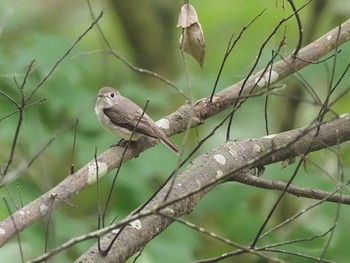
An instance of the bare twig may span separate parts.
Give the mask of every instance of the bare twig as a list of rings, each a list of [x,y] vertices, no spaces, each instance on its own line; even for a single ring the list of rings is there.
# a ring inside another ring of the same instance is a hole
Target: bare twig
[[[235,108],[242,102],[240,99],[243,92],[246,88],[248,81],[253,75],[254,70],[255,70],[262,55],[263,50],[264,50],[266,45],[277,32],[280,27],[291,18],[294,16],[295,12],[293,14],[285,18],[281,19],[277,26],[275,27],[271,33],[262,44],[259,49],[258,54],[254,63],[246,77],[243,81],[238,93],[238,98],[233,105],[233,108]],[[268,65],[261,73],[257,79],[254,85],[250,90],[249,94],[252,94],[257,86],[259,85],[260,81],[264,78],[264,81],[268,81],[264,77],[265,71],[266,72],[269,70]],[[226,136],[226,140],[230,140],[230,134],[231,126],[233,118],[233,114],[232,114],[229,119],[227,131]],[[299,8],[297,11],[298,12],[307,6],[312,0],[309,0],[309,1]],[[269,72],[272,72],[272,68],[271,66],[271,71]]]
[[[19,87],[18,88],[21,94],[21,102],[19,103],[15,103],[16,107],[18,108],[19,114],[17,125],[12,143],[12,145],[7,163],[4,169],[0,182],[1,184],[2,179],[5,177],[8,170],[13,161],[13,159],[19,135],[23,120],[23,114],[25,107],[26,103],[24,94],[23,93],[23,89],[27,79],[31,71],[34,61],[32,61],[29,65],[27,70],[23,81],[21,86]]]
[[[76,120],[74,132],[74,136],[72,149],[71,162],[70,174],[73,174],[75,170],[74,165],[74,157],[76,156],[74,156],[76,144],[76,140],[78,125],[79,119],[77,118]]]
[[[249,25],[244,26],[240,32],[237,38],[232,42],[234,34],[232,34],[229,40],[227,48],[223,59],[217,76],[213,87],[211,95],[209,101],[211,102],[215,94],[218,83],[222,73],[227,60],[234,48],[243,35],[244,32],[261,16],[262,16],[266,9],[265,9],[257,15],[252,21],[247,24]]]
[[[323,259],[322,258],[309,256],[301,253],[278,249],[265,249],[264,251],[276,253],[291,255],[298,257],[304,258],[305,259],[312,260],[316,262],[327,263],[335,263],[335,261]]]
[[[155,78],[165,83],[171,87],[173,88],[187,100],[190,100],[182,90],[175,84],[169,80],[155,72],[145,69],[137,67],[133,65],[128,61],[116,52],[111,46],[107,38],[98,24],[97,25],[97,29],[103,41],[107,47],[107,51],[103,50],[104,51],[95,51],[84,54],[103,53],[107,53],[112,55],[123,63],[129,68],[133,71],[143,74],[145,74]],[[94,21],[96,19],[90,2],[91,1],[87,0],[87,3],[89,8],[90,14]]]
[[[298,28],[299,37],[297,45],[293,53],[293,56],[297,56],[298,53],[302,45],[303,39],[303,30],[301,20],[299,14],[299,12],[296,7],[293,1],[292,0],[288,0],[289,3],[293,11],[297,22]],[[310,3],[312,0],[308,2]]]
[[[71,46],[62,56],[62,57],[58,59],[54,65],[47,74],[37,85],[32,91],[28,97],[26,98],[26,102],[30,101],[30,100],[38,90],[47,80],[53,73],[55,70],[60,64],[70,53],[74,48],[81,40],[83,38],[84,38],[87,33],[92,30],[92,29],[98,22],[102,17],[103,15],[103,11],[101,11],[97,18],[93,21],[91,25],[83,32]]]
[[[24,258],[22,246],[20,235],[16,225],[15,221],[11,215],[12,222],[17,233],[17,238],[19,249],[20,254],[22,263],[24,263]],[[10,207],[6,199],[4,198],[3,197],[3,202],[4,202],[7,209],[10,215],[11,213],[12,215],[10,208]]]
[[[58,185],[47,193],[24,207],[23,209],[30,210],[31,214],[21,221],[16,221],[18,228],[21,231],[45,215],[38,208],[48,202],[50,193],[58,193],[62,199],[67,200],[81,191],[89,185],[95,182],[97,176],[93,174],[92,166],[95,167],[94,160],[86,165],[74,174],[68,177]],[[297,60],[289,57],[274,64],[271,70],[276,74],[276,78],[270,82],[274,83],[309,65],[306,61],[315,61],[325,55],[335,47],[335,37],[338,33],[338,27],[324,35],[314,42],[299,51],[298,57],[304,60]],[[200,100],[195,103],[195,118],[192,118],[192,127],[200,125],[205,120],[215,115],[234,104],[238,97],[242,85],[241,81],[217,93],[210,104],[206,98]],[[190,108],[185,104],[172,114],[166,117],[171,124],[168,130],[164,130],[168,136],[173,134],[182,132],[187,129],[187,124],[191,115],[188,114]],[[99,176],[102,177],[120,164],[120,159],[116,156],[120,156],[123,150],[119,147],[114,147],[99,155],[98,159],[104,166],[103,172],[100,171]],[[16,232],[11,222],[10,217],[0,222],[0,227],[4,229],[6,233],[0,241],[0,246],[7,242]],[[128,150],[124,162],[139,154],[143,150],[154,145],[154,142],[143,142]],[[241,96],[245,96],[249,95],[252,88],[256,83],[256,79],[262,75],[260,71],[250,77]],[[343,23],[339,38],[339,45],[347,41],[349,37],[350,20]],[[15,216],[19,211],[14,213],[15,220],[21,218]],[[58,206],[56,201],[54,209]],[[69,184],[69,188],[64,186]]]
[[[238,248],[243,251],[247,253],[251,253],[258,256],[259,257],[266,259],[272,262],[279,262],[279,260],[275,259],[274,259],[256,251],[256,250],[239,244],[232,241],[226,238],[220,236],[213,232],[208,231],[201,227],[199,227],[192,223],[188,221],[179,219],[164,213],[160,212],[159,213],[160,215],[171,219],[188,227],[217,240],[233,247]],[[198,262],[203,262],[201,261],[195,261]]]
[[[28,108],[29,107],[33,106],[37,104],[40,104],[47,99],[43,98],[41,99],[40,99],[32,103],[28,104],[25,105],[24,109]],[[0,118],[0,122],[9,117],[17,113],[18,111],[18,109]]]
[[[17,178],[30,168],[31,166],[34,162],[48,147],[54,141],[56,137],[54,136],[43,146],[40,148],[28,162],[21,165],[15,170],[11,170],[11,172],[7,173],[6,177],[2,177],[0,181],[0,187],[4,185],[9,183]]]
[[[47,253],[48,249],[48,247],[50,228],[52,213],[53,212],[52,209],[53,205],[52,205],[55,201],[55,196],[52,196],[51,199],[51,205],[49,207],[48,219],[46,225],[45,238],[44,253]]]
[[[202,196],[215,186],[231,177],[240,173],[241,169],[257,166],[257,162],[263,165],[272,160],[276,162],[287,157],[283,153],[286,151],[290,153],[299,154],[307,150],[309,145],[304,141],[313,141],[310,151],[315,149],[315,142],[322,141],[321,145],[331,145],[322,138],[325,131],[324,126],[317,131],[317,126],[315,126],[310,134],[309,126],[307,129],[309,132],[301,136],[300,131],[295,134],[296,142],[288,131],[284,134],[289,137],[289,142],[280,147],[272,148],[271,152],[266,149],[270,149],[271,145],[282,145],[276,142],[285,141],[287,137],[282,138],[277,135],[261,138],[270,142],[265,145],[259,144],[257,140],[237,142],[228,142],[224,145],[212,150],[209,154],[205,154],[197,158],[193,161],[191,166],[181,172],[177,178],[176,187],[172,192],[167,202],[158,203],[168,191],[167,187],[161,190],[155,199],[150,202],[142,211],[150,211],[154,210],[158,211],[166,207],[165,211],[172,213],[171,215],[177,217],[193,209],[193,205],[195,205]],[[144,213],[140,213],[143,218],[139,218],[142,229],[142,233],[148,233],[144,237],[143,241],[140,240],[141,236],[138,230],[127,227],[121,232],[120,228],[118,234],[118,238],[115,242],[114,247],[116,249],[113,254],[114,260],[124,260],[140,248],[150,239],[149,232],[145,228],[146,225],[152,229],[157,224],[157,231],[150,235],[155,236],[160,232],[160,228],[164,228],[173,222],[160,217],[143,217]],[[224,156],[229,167],[236,167],[233,173],[225,173],[224,165],[216,163],[211,158],[217,154],[220,154]],[[243,157],[242,161],[243,167],[238,164],[241,146],[244,152],[254,153],[253,147],[259,150],[258,157],[248,160]],[[124,242],[134,242],[128,246],[133,251],[129,251],[127,255],[121,251],[118,253],[118,247],[123,246]],[[116,236],[112,232],[103,238],[104,242],[108,242]],[[90,255],[95,255],[99,258],[96,254],[96,248],[94,247],[86,253]],[[185,187],[194,184],[202,187],[195,190],[191,187]],[[220,169],[220,173],[219,177],[215,173],[216,169]],[[138,237],[137,240],[131,239],[136,233]],[[342,122],[350,128],[350,123],[346,124],[345,118]],[[333,137],[333,143],[337,144],[338,140]],[[314,141],[315,131],[318,139]],[[344,138],[345,132],[338,138]],[[350,139],[349,133],[346,137]],[[298,153],[294,152],[297,148]]]
[[[131,142],[131,139],[134,135],[140,122],[144,115],[149,103],[149,99],[147,99],[146,103],[143,109],[142,113],[139,118],[135,126],[134,127],[130,136],[130,140],[127,143],[122,154],[119,166],[118,165],[117,171],[113,179],[112,185],[111,185],[108,197],[106,202],[105,207],[103,211],[102,218],[103,228],[105,225],[105,218],[107,210],[113,191],[115,184],[117,178],[119,173],[122,166],[123,161],[129,146]],[[103,255],[107,255],[112,246],[113,246],[114,240],[111,241],[111,242],[105,250],[100,250],[99,252]]]

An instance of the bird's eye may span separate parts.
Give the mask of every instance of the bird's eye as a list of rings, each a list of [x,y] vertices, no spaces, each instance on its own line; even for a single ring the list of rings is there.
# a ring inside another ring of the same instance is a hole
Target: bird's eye
[[[112,92],[111,95],[112,99],[115,95],[115,93]]]

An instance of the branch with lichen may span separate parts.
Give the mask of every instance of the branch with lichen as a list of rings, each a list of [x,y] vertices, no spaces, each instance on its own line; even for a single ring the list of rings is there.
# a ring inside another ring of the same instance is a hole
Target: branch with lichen
[[[234,142],[229,141],[196,158],[182,171],[176,176],[172,187],[170,182],[163,187],[159,193],[140,211],[140,215],[147,212],[151,214],[139,218],[135,228],[135,220],[123,228],[115,239],[117,231],[110,232],[100,240],[103,249],[113,244],[108,254],[103,257],[99,252],[96,244],[76,261],[85,263],[88,259],[92,262],[123,262],[144,246],[174,221],[167,217],[162,216],[157,212],[168,213],[172,217],[177,218],[185,214],[191,213],[202,197],[216,186],[229,180],[245,183],[245,180],[263,185],[262,179],[252,175],[250,169],[267,165],[291,158],[338,144],[350,140],[350,112],[332,121],[319,125],[309,126],[278,134],[252,139]],[[350,204],[350,196],[343,195],[316,190],[311,191],[293,186],[288,189],[289,193],[310,198],[328,200],[339,203]],[[265,185],[273,189],[269,181],[265,179]],[[130,214],[126,219],[132,216],[137,218],[137,214]],[[333,131],[337,131],[335,137]]]
[[[309,45],[301,49],[298,53],[298,58],[290,56],[274,64],[268,71],[264,70],[251,75],[246,79],[239,82],[217,93],[214,97],[211,103],[208,98],[204,98],[195,102],[194,113],[190,105],[183,105],[175,112],[159,121],[160,125],[168,135],[184,132],[190,122],[192,127],[202,124],[207,119],[221,112],[229,107],[243,97],[251,94],[253,90],[260,91],[266,88],[266,82],[275,83],[289,76],[295,72],[311,64],[335,49],[336,46],[344,43],[350,39],[350,19],[341,25],[340,29],[337,27]],[[72,175],[69,176],[55,187],[35,200],[25,206],[0,223],[0,246],[4,245],[7,241],[20,232],[64,203],[59,200],[68,200],[90,185],[96,182],[96,167],[95,160],[92,160],[78,171]],[[120,165],[120,162],[124,149],[119,147],[113,147],[98,156],[97,160],[99,175],[99,179]],[[123,162],[128,161],[153,145],[156,141],[142,140],[140,143],[135,145],[127,150],[123,158]],[[178,189],[174,188],[171,194],[175,194]],[[220,151],[221,146],[213,151]],[[330,136],[337,137],[333,132]],[[322,145],[323,149],[328,145]],[[197,185],[191,185],[197,189]],[[344,121],[344,117],[340,119]],[[204,189],[201,193],[205,193]]]

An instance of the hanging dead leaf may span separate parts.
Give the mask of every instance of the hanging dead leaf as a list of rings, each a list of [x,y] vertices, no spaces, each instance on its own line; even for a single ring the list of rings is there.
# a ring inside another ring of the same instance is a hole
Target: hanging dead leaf
[[[187,3],[188,4],[184,4],[181,8],[178,20],[177,28],[178,27],[186,28],[195,23],[198,22],[198,17],[196,11],[193,6]]]
[[[202,28],[199,22],[197,22],[188,27],[183,29],[183,32],[180,37],[179,44],[181,49],[185,52],[189,54],[194,58],[195,58],[202,68],[204,62],[205,54],[205,46],[204,35],[202,29]]]
[[[203,31],[200,23],[199,22],[198,17],[196,11],[193,6],[187,3],[182,6],[180,12],[177,27],[182,27],[183,31],[180,37],[179,43],[180,47],[184,52],[188,53],[197,60],[201,67],[202,67],[204,61],[205,53],[205,44]]]

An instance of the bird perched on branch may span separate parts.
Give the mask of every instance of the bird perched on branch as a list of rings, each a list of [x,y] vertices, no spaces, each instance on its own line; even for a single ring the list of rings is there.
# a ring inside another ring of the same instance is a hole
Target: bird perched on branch
[[[95,111],[98,119],[102,126],[113,134],[125,140],[132,141],[138,141],[142,136],[146,136],[161,140],[161,141],[177,154],[179,151],[178,147],[168,139],[163,130],[136,104],[127,98],[122,96],[117,90],[111,87],[104,87],[99,90],[95,107]]]

